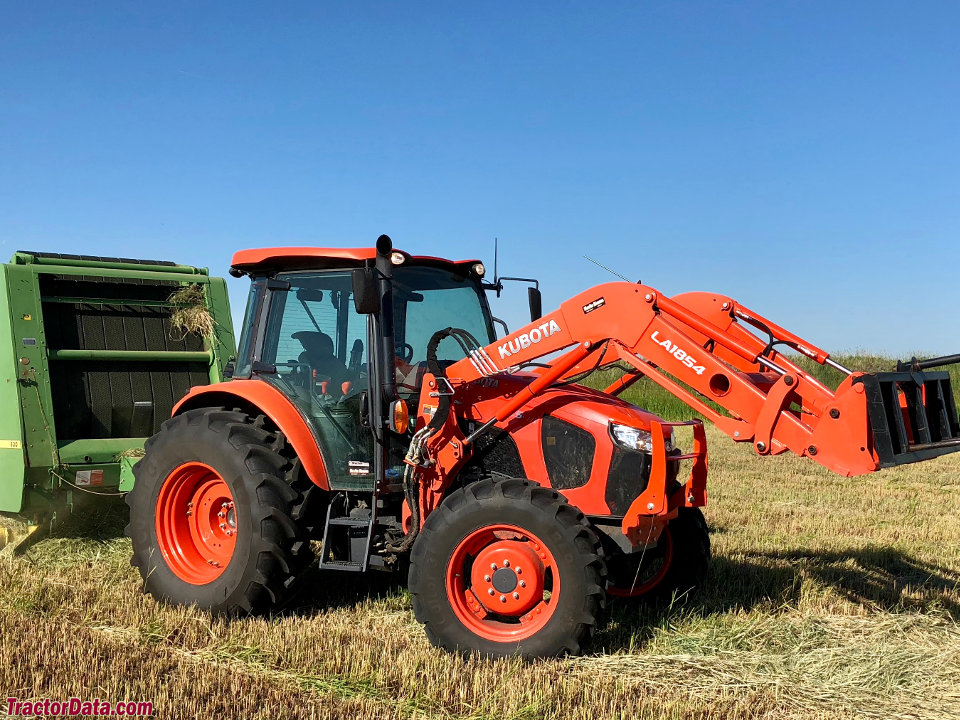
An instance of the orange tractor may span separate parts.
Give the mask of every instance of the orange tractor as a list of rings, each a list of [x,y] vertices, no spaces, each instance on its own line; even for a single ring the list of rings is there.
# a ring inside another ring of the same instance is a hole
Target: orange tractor
[[[960,426],[947,372],[925,372],[923,362],[889,373],[850,373],[822,350],[724,296],[693,292],[669,298],[644,285],[618,281],[588,289],[541,318],[539,289],[529,288],[532,323],[497,340],[485,293],[503,289],[499,278],[487,283],[483,264],[407,255],[382,235],[373,249],[278,248],[237,252],[231,272],[253,280],[232,381],[192,389],[179,403],[136,465],[128,530],[146,590],[159,599],[228,614],[267,612],[285,602],[306,566],[349,572],[406,570],[415,613],[432,642],[446,649],[534,657],[580,652],[587,645],[607,596],[669,597],[702,583],[709,561],[709,534],[700,509],[706,502],[707,453],[702,423],[666,423],[617,395],[644,376],[681,398],[735,441],[749,442],[760,456],[793,451],[848,477],[960,450]],[[846,378],[833,392],[797,365],[797,353],[845,372]],[[616,363],[628,371],[603,392],[577,383],[586,373]],[[673,427],[693,425],[690,451],[675,447]],[[926,362],[926,367],[960,361],[956,356]]]

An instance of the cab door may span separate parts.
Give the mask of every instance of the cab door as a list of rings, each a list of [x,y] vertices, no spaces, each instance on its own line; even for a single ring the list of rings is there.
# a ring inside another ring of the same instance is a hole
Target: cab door
[[[368,418],[370,317],[356,313],[353,302],[351,272],[346,270],[283,273],[276,276],[269,301],[263,341],[259,351],[261,363],[277,368],[275,373],[259,373],[262,379],[274,385],[290,398],[308,420],[323,455],[332,489],[372,490],[374,485],[373,440]]]

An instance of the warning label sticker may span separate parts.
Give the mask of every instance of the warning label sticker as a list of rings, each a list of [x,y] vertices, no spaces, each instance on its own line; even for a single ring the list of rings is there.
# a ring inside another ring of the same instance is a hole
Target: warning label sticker
[[[351,460],[348,463],[349,473],[351,476],[364,475],[370,474],[370,462]]]
[[[103,469],[96,469],[94,470],[84,470],[76,472],[75,481],[78,486],[98,486],[103,484]]]

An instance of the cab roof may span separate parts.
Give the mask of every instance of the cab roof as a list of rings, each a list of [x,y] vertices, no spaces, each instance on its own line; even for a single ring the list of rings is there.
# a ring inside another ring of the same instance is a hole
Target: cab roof
[[[318,269],[336,267],[358,267],[374,260],[377,252],[375,247],[355,248],[283,247],[242,250],[235,253],[230,268],[245,273],[256,274],[295,269]],[[466,274],[479,261],[475,259],[455,261],[428,256],[414,256],[394,248],[393,252],[403,255],[405,264],[443,266]]]

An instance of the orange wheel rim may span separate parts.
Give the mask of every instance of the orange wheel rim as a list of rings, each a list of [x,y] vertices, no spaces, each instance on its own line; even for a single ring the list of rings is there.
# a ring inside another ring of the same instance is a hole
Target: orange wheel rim
[[[651,591],[662,581],[668,572],[673,559],[674,551],[674,544],[668,527],[661,532],[659,541],[663,547],[661,563],[654,573],[649,577],[645,577],[642,581],[638,580],[636,584],[629,587],[619,587],[612,585],[608,586],[607,591],[609,595],[616,597],[638,597]],[[641,572],[640,577],[644,577]]]
[[[476,635],[489,640],[504,642],[524,640],[534,635],[547,623],[555,611],[560,595],[560,576],[554,556],[540,539],[528,531],[514,525],[496,524],[475,530],[458,543],[451,554],[446,573],[446,592],[452,608],[458,619]]]
[[[188,462],[174,469],[163,482],[158,496],[155,517],[155,526],[159,549],[168,567],[181,580],[194,585],[202,585],[213,581],[223,573],[232,558],[237,538],[237,515],[233,496],[227,484],[216,470],[201,462]]]

